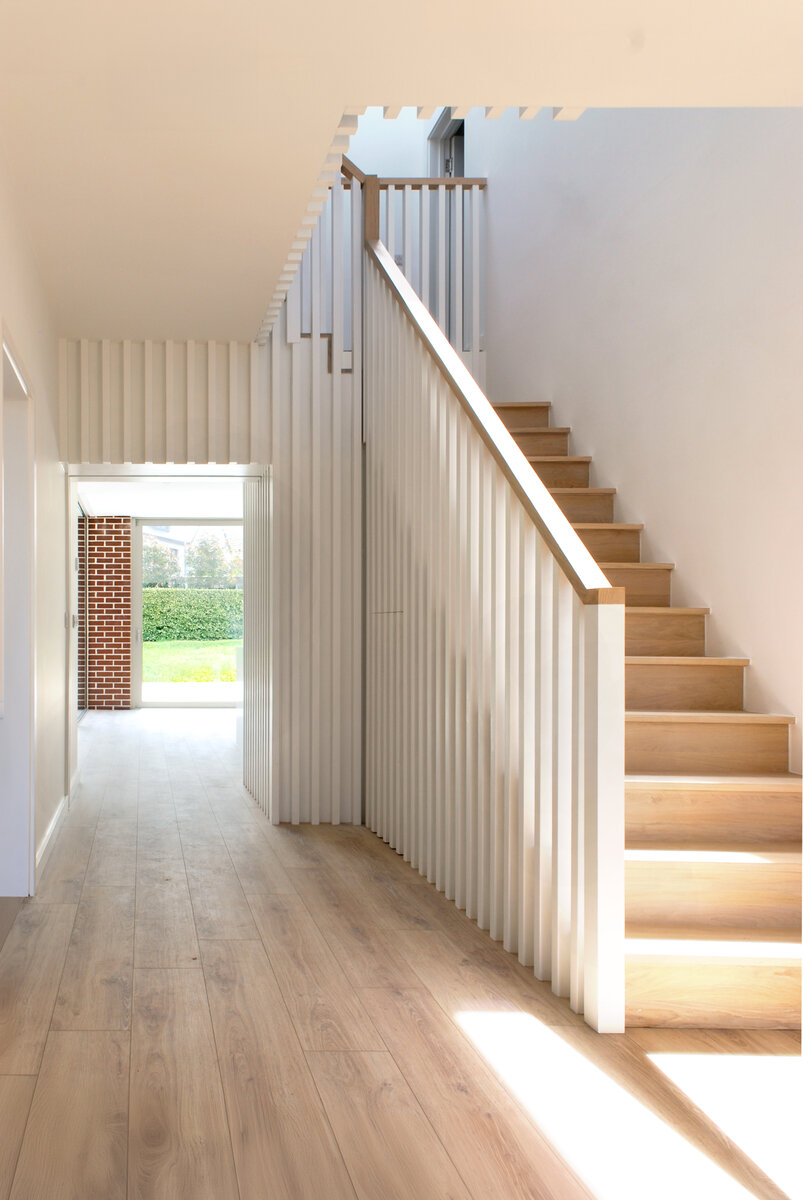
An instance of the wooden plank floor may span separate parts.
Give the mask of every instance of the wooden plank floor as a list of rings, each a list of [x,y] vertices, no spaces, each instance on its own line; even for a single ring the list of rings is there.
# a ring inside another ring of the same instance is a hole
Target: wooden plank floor
[[[700,1152],[734,1194],[781,1200],[782,1190],[655,1065],[650,1053],[799,1055],[796,1036],[707,1032],[601,1037],[369,831],[353,827],[271,827],[239,785],[231,712],[144,710],[138,713],[88,715],[81,728],[81,782],[34,899],[22,906],[0,955],[0,1200],[448,1200],[583,1200],[596,1195],[593,1169],[582,1157],[585,1138],[580,1111],[568,1140],[555,1139],[521,1090],[470,1036],[470,1017],[525,1020],[638,1104],[667,1135]],[[529,1081],[546,1105],[567,1083],[537,1059]],[[630,1153],[628,1128],[609,1134],[611,1162]],[[642,1195],[665,1194],[645,1179]],[[703,1195],[691,1177],[685,1194]]]

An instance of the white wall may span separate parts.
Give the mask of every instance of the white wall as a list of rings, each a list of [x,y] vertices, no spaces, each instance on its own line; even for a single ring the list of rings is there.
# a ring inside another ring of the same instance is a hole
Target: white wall
[[[403,108],[399,116],[392,120],[384,120],[382,107],[369,107],[359,119],[357,131],[351,138],[348,156],[364,173],[390,177],[421,177],[429,175],[427,137],[435,119],[418,120],[416,108]]]
[[[746,700],[748,709],[801,713],[803,567],[799,522],[803,507],[803,403],[803,293],[803,110],[588,110],[576,123],[553,122],[546,110],[531,122],[519,122],[512,113],[488,123],[474,109],[467,124],[467,174],[488,174],[488,392],[493,400],[548,399],[554,403],[554,423],[573,426],[575,452],[594,454],[594,482],[619,488],[617,519],[645,521],[644,558],[677,562],[672,597],[677,604],[710,605],[708,653],[750,656]],[[794,763],[800,769],[800,725],[793,733]]]
[[[35,818],[34,847],[38,849],[65,793],[65,691],[66,643],[64,627],[65,597],[65,486],[56,446],[57,376],[57,342],[50,315],[28,245],[9,198],[4,165],[0,161],[0,312],[6,334],[13,339],[14,350],[33,396],[36,464],[36,607],[34,624],[37,647],[35,683]],[[2,782],[8,769],[17,769],[25,747],[0,729],[0,804],[7,803],[8,793]],[[25,699],[6,691],[6,709]]]

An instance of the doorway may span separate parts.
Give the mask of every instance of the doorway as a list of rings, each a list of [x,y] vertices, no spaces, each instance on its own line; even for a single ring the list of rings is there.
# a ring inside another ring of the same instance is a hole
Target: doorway
[[[189,520],[158,521],[136,520],[133,544],[132,601],[133,707],[235,707],[243,702],[243,522],[220,520],[193,523]]]

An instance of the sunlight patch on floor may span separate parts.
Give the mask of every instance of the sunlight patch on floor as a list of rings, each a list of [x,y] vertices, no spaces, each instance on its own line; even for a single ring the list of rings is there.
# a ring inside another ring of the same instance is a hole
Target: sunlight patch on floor
[[[656,1053],[649,1053],[649,1058],[794,1200],[803,1200],[803,1159],[800,1134],[803,1127],[803,1060],[800,1056]]]
[[[518,1012],[457,1012],[457,1022],[507,1086],[518,1097],[543,1133],[599,1200],[676,1200],[680,1197],[703,1197],[707,1200],[746,1200],[750,1193],[604,1073],[530,1014]]]

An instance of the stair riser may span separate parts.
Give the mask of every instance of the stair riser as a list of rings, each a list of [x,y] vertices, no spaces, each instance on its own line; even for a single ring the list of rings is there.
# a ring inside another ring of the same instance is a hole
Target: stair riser
[[[788,770],[788,726],[763,724],[727,726],[707,722],[697,725],[691,722],[634,724],[627,721],[625,741],[626,772],[634,774],[661,774],[684,773],[711,774],[756,774],[766,772],[781,772]]]
[[[518,431],[514,434],[515,440],[525,455],[568,455],[569,433],[554,430],[537,428],[526,432]]]
[[[640,532],[636,530],[577,530],[578,535],[594,558],[598,561],[617,562],[640,562]]]
[[[801,869],[799,864],[760,862],[744,863],[627,862],[625,867],[627,936],[682,936],[688,927],[703,927],[711,938],[716,938],[718,930],[774,930],[788,934],[787,941],[799,940],[801,927],[800,912]],[[643,935],[640,927],[648,927],[652,932]]]
[[[670,664],[650,665],[626,664],[625,672],[626,688],[626,708],[631,711],[740,711],[743,706],[743,666],[729,667],[698,665],[687,667]]]
[[[611,585],[625,587],[626,605],[636,607],[641,606],[656,607],[669,605],[671,589],[671,568],[663,568],[630,570],[625,566],[603,568]]]
[[[696,614],[667,616],[660,614],[628,612],[626,616],[626,654],[637,656],[659,655],[676,656],[703,656],[705,652],[705,616]]]
[[[751,962],[731,962],[724,960],[709,963],[691,957],[679,960],[631,959],[626,961],[626,1025],[630,1027],[666,1027],[800,1029],[801,993],[800,965],[769,960]]]
[[[587,495],[580,492],[576,494],[571,493],[556,495],[555,499],[569,521],[574,522],[612,522],[614,518],[614,496],[605,494],[601,495]]]
[[[507,428],[532,429],[541,429],[549,426],[550,416],[550,409],[548,405],[543,407],[523,404],[522,405],[500,406],[495,409]]]
[[[546,487],[575,487],[588,488],[589,482],[590,462],[557,462],[555,463],[533,463],[533,468]]]
[[[720,792],[670,789],[645,791],[626,788],[626,843],[629,847],[694,846],[726,847],[775,844],[788,847],[801,844],[801,797],[780,792]]]

